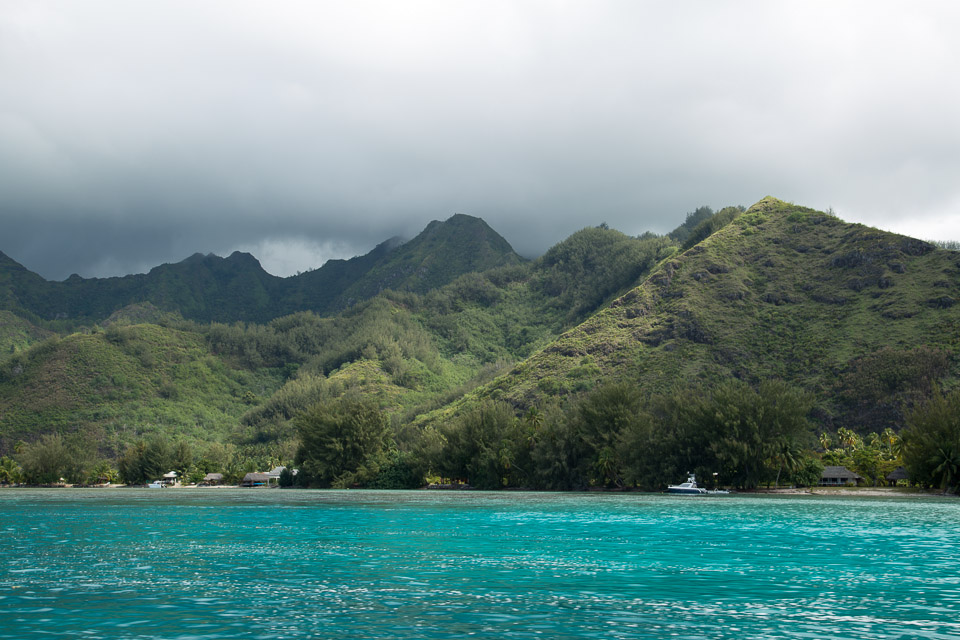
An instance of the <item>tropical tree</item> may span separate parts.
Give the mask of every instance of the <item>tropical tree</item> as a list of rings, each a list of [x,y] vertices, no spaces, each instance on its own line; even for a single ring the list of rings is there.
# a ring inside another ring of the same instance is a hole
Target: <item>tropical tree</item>
[[[5,456],[0,459],[0,483],[5,484],[19,484],[22,480],[22,470],[15,460]]]
[[[342,397],[334,401],[316,405],[294,419],[300,439],[300,445],[295,457],[302,473],[306,473],[306,482],[322,486],[348,487],[354,484],[363,484],[373,479],[386,459],[386,455],[392,444],[391,432],[387,418],[374,402],[351,395]]]
[[[515,468],[517,449],[522,448],[522,437],[517,437],[518,431],[515,427],[517,423],[513,409],[504,403],[485,401],[444,427],[441,431],[444,442],[439,452],[439,458],[433,464],[435,470],[443,477],[454,479],[466,480],[472,485],[479,488],[499,488],[510,482],[510,477]]]
[[[51,484],[59,482],[62,478],[71,482],[82,480],[82,464],[76,451],[58,434],[49,434],[43,436],[36,442],[26,445],[20,455],[23,475],[26,482],[36,484]]]
[[[960,481],[960,389],[945,396],[936,388],[930,399],[907,413],[907,426],[902,435],[903,458],[912,478],[929,485],[938,486],[945,492],[957,486]]]
[[[89,472],[87,478],[88,484],[105,484],[113,482],[118,476],[118,472],[107,460],[100,460]]]
[[[584,450],[583,455],[589,462],[594,481],[602,485],[623,487],[623,460],[621,444],[626,433],[640,429],[644,412],[641,398],[635,387],[620,383],[608,383],[593,390],[579,403],[574,420],[574,425],[581,435]]]
[[[127,484],[142,484],[159,478],[172,468],[173,460],[173,454],[168,441],[160,434],[153,436],[146,440],[139,440],[128,446],[124,453],[118,461],[118,470],[120,479]]]
[[[779,488],[779,480],[782,472],[785,471],[791,475],[800,469],[803,464],[803,449],[793,438],[785,437],[781,437],[776,440],[772,446],[771,464],[777,469],[775,481],[775,486]]]
[[[744,383],[737,381],[725,383],[716,388],[712,394],[702,419],[711,437],[711,447],[722,467],[721,474],[738,486],[746,488],[756,487],[767,472],[769,460],[777,456],[777,450],[794,446],[791,442],[800,442],[811,437],[810,426],[806,417],[812,405],[812,398],[779,381],[763,381],[756,391]]]

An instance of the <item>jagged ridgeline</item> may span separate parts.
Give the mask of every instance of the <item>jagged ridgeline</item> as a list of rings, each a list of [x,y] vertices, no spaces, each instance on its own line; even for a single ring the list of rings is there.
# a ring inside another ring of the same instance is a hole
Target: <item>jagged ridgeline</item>
[[[388,414],[395,446],[431,465],[443,439],[459,437],[451,425],[469,428],[481,407],[497,420],[523,414],[530,423],[553,420],[584,397],[595,404],[626,397],[640,411],[646,398],[709,393],[722,381],[739,380],[754,390],[773,379],[814,399],[811,419],[818,428],[875,431],[903,426],[904,410],[938,386],[949,391],[958,379],[960,254],[914,239],[844,222],[828,214],[766,198],[749,209],[696,210],[671,235],[631,237],[603,226],[582,229],[532,262],[522,259],[482,221],[464,215],[433,223],[408,244],[388,240],[369,254],[286,279],[267,275],[252,256],[199,256],[134,277],[49,282],[0,255],[0,454],[6,455],[46,434],[61,434],[86,456],[116,460],[130,443],[155,434],[205,447],[222,443],[264,451],[288,461],[295,447],[297,416],[316,406],[362,396]]]
[[[100,310],[101,324],[73,333],[65,332],[27,350],[25,346],[49,335],[22,318],[38,314],[9,315],[11,337],[0,360],[0,452],[9,452],[19,439],[30,442],[43,432],[76,433],[94,440],[93,446],[112,456],[135,438],[158,432],[202,442],[277,443],[293,437],[291,419],[311,405],[357,389],[402,421],[449,403],[551,341],[636,284],[661,261],[678,249],[674,239],[650,235],[637,238],[604,227],[584,228],[534,261],[524,261],[480,220],[457,215],[444,223],[432,223],[410,248],[392,247],[389,262],[369,255],[357,260],[380,261],[330,299],[350,300],[374,295],[335,314],[300,311],[260,324],[234,321],[245,319],[243,310],[226,322],[204,323],[182,319],[195,302],[179,307],[156,296],[116,310],[106,305]],[[6,283],[32,281],[42,287],[67,283],[48,283],[16,265],[3,274]],[[232,259],[195,258],[193,274],[206,277],[208,263],[226,267]],[[84,286],[127,287],[128,278],[79,281]],[[14,305],[38,298],[28,290],[6,286]],[[42,321],[42,325],[55,328],[70,320]],[[390,283],[401,289],[374,292]],[[292,278],[299,281],[329,268]],[[341,261],[340,269],[354,261]]]
[[[695,244],[693,231],[686,240],[688,250],[665,261],[642,283],[505,374],[425,421],[442,421],[485,398],[503,400],[521,410],[551,398],[563,398],[607,380],[628,381],[642,393],[664,393],[680,384],[689,388],[700,382],[705,391],[723,380],[740,379],[756,387],[762,380],[779,379],[816,397],[816,418],[822,428],[850,427],[862,431],[902,426],[902,410],[918,397],[929,394],[932,383],[952,387],[958,378],[957,355],[960,344],[960,307],[955,305],[960,281],[960,255],[919,240],[843,221],[821,212],[766,198],[743,213],[728,211],[705,220],[697,229],[713,231]]]
[[[29,320],[65,330],[102,322],[114,313],[130,305],[148,303],[162,311],[178,313],[184,318],[204,322],[264,322],[305,309],[327,316],[388,289],[423,293],[448,283],[460,275],[523,262],[506,241],[479,218],[458,214],[443,222],[433,221],[415,238],[405,243],[396,238],[383,242],[368,254],[347,260],[330,260],[318,269],[285,279],[267,274],[253,256],[238,251],[226,258],[197,254],[179,263],[159,265],[148,273],[115,278],[86,279],[75,275],[62,282],[49,282],[0,253],[0,308],[8,309]]]

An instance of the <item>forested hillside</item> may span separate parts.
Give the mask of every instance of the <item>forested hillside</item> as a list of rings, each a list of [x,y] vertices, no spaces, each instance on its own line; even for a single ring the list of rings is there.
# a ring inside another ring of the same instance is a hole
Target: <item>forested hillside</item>
[[[62,282],[49,282],[0,253],[0,309],[10,310],[33,322],[66,331],[101,323],[125,307],[147,303],[163,311],[179,313],[184,318],[202,322],[265,322],[283,315],[306,310],[326,315],[390,289],[422,293],[447,283],[462,274],[523,262],[506,241],[480,219],[457,214],[444,222],[433,221],[423,232],[407,243],[395,238],[382,243],[368,254],[347,260],[330,260],[318,269],[284,279],[268,274],[252,255],[236,252],[226,258],[196,254],[178,263],[160,265],[147,273],[115,278],[85,279],[75,275]]]
[[[741,214],[731,215],[725,225],[685,252],[662,264],[643,284],[617,300],[599,314],[570,331],[479,394],[503,398],[522,408],[606,379],[631,380],[647,392],[667,390],[678,382],[698,381],[708,385],[734,377],[755,386],[765,379],[784,379],[818,397],[819,419],[828,427],[875,429],[902,422],[902,406],[914,393],[928,391],[931,383],[957,376],[956,357],[960,342],[960,313],[954,303],[960,280],[960,255],[911,238],[843,222],[833,216],[767,198]],[[723,220],[723,211],[712,220]]]
[[[0,361],[0,411],[4,417],[0,453],[10,453],[19,441],[29,442],[46,432],[70,433],[107,457],[142,435],[161,432],[197,443],[226,441],[242,445],[286,446],[295,436],[292,418],[320,400],[335,398],[352,389],[371,397],[400,421],[459,397],[580,321],[606,301],[637,283],[639,278],[676,247],[671,239],[651,236],[636,239],[610,229],[588,227],[531,263],[510,259],[504,267],[462,275],[449,284],[423,293],[390,290],[328,318],[312,312],[296,312],[265,324],[192,322],[146,303],[126,307],[110,315],[105,326],[50,339],[29,349],[10,347],[6,361]],[[465,251],[470,239],[440,243],[436,235],[450,227],[437,223],[423,234],[439,255]],[[433,262],[433,254],[423,253],[413,263]],[[35,328],[37,341],[50,333]],[[494,254],[503,255],[503,246],[494,244]],[[30,324],[16,318],[17,326],[29,328]]]
[[[300,481],[321,486],[417,486],[428,476],[467,481],[475,486],[565,489],[595,486],[656,488],[692,469],[731,486],[752,487],[765,480],[809,481],[824,463],[848,463],[875,482],[889,466],[903,463],[899,433],[909,434],[941,392],[950,394],[958,379],[960,255],[924,242],[841,221],[830,215],[767,198],[750,208],[697,209],[672,234],[631,237],[602,225],[583,229],[532,261],[523,261],[483,222],[463,215],[430,225],[416,240],[286,279],[271,279],[251,256],[201,257],[152,270],[148,297],[95,297],[83,313],[44,321],[38,305],[51,303],[50,285],[106,290],[124,279],[48,283],[7,259],[0,266],[0,293],[7,310],[0,317],[0,455],[13,456],[39,480],[39,460],[60,456],[60,476],[113,468],[135,483],[175,459],[185,474],[227,469],[230,476],[280,462],[304,468]],[[79,318],[99,318],[72,333]]]
[[[912,451],[916,476],[952,485],[960,468],[960,424],[937,427],[936,436],[903,426],[924,422],[940,391],[957,386],[960,315],[953,301],[960,283],[960,255],[921,241],[843,222],[830,215],[767,198],[743,213],[729,208],[705,220],[686,237],[687,251],[663,262],[643,283],[506,373],[454,403],[416,421],[425,440],[435,442],[426,456],[444,473],[489,486],[508,484],[549,488],[638,484],[652,489],[691,470],[734,486],[749,487],[768,479],[815,482],[822,464],[847,464],[875,483],[898,464],[901,448]],[[930,453],[925,459],[897,439],[902,430],[909,443]]]

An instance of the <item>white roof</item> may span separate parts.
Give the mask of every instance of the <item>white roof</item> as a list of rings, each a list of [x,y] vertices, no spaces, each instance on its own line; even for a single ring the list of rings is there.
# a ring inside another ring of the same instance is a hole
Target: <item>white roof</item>
[[[177,472],[175,471],[171,471],[163,475],[164,478],[176,478],[177,476]]]

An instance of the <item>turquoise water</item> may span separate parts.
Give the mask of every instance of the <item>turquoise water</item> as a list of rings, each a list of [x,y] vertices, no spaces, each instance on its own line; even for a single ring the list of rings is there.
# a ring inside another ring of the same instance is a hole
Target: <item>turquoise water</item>
[[[135,638],[139,639],[286,638],[861,638],[960,638],[960,500],[733,496],[692,497],[636,494],[567,494],[241,490],[0,490],[0,638]]]

